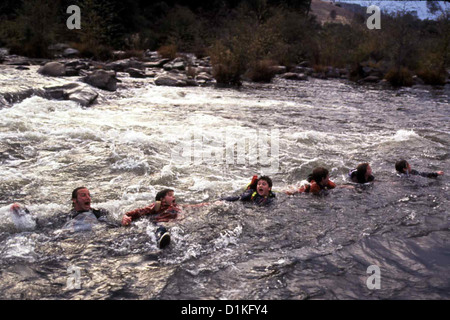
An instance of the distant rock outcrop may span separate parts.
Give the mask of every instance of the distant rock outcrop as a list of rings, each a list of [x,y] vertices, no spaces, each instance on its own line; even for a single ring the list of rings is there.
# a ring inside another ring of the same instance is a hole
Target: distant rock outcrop
[[[340,6],[340,4],[335,4],[330,1],[316,0],[312,0],[311,5],[310,14],[317,16],[317,21],[323,24],[329,22],[335,23],[350,24],[354,16],[354,12],[349,10],[346,8]]]

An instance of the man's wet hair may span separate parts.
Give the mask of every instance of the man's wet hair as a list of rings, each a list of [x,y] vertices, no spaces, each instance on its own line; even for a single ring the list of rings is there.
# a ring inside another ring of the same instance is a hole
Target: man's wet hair
[[[170,192],[174,192],[174,190],[170,189],[165,189],[160,191],[156,194],[155,199],[155,201],[160,201]]]
[[[86,187],[82,186],[83,187],[78,187],[73,190],[72,193],[72,198],[70,199],[75,199],[77,198],[77,194],[79,190],[83,189],[87,189]]]
[[[267,182],[269,186],[269,188],[272,188],[272,181],[270,177],[266,176],[262,176],[258,179],[258,183],[261,180],[263,180]]]
[[[400,173],[404,173],[404,171],[403,170],[407,168],[408,162],[406,160],[402,159],[402,160],[397,161],[395,165],[395,169]]]
[[[325,168],[321,167],[318,167],[313,170],[313,171],[308,177],[308,182],[310,182],[313,180],[317,182],[319,182],[324,178],[325,178],[329,175],[329,171]]]

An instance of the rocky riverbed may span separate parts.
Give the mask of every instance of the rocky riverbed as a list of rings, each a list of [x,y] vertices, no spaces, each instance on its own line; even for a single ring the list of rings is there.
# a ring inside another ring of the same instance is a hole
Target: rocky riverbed
[[[104,62],[78,58],[78,51],[61,44],[53,48],[59,53],[54,60],[42,59],[34,59],[8,54],[8,49],[0,49],[0,67],[3,73],[8,73],[10,69],[18,70],[27,75],[31,72],[36,72],[43,76],[32,88],[29,83],[23,83],[12,88],[7,83],[1,83],[0,92],[0,107],[11,105],[34,95],[52,99],[75,101],[86,107],[92,105],[105,91],[114,92],[119,84],[127,79],[134,79],[131,85],[141,86],[147,84],[162,86],[184,87],[193,86],[214,86],[218,83],[213,76],[213,67],[209,57],[199,58],[192,54],[179,53],[175,59],[163,58],[158,52],[147,50],[141,57],[121,58],[126,52],[115,52],[117,59],[113,61]],[[305,61],[296,66],[272,66],[271,72],[280,78],[295,81],[307,81],[312,78],[325,79],[349,79],[351,70],[347,68],[322,67],[314,69],[309,62]],[[386,70],[381,67],[373,67],[374,62],[367,62],[360,65],[356,70],[359,84],[369,83],[389,87],[387,81],[383,79]],[[422,80],[414,75],[414,84],[423,84]],[[56,86],[47,84],[56,82],[62,83]]]

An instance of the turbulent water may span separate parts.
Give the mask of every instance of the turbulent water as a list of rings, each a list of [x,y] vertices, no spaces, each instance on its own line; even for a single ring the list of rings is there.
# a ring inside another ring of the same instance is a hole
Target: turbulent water
[[[343,80],[316,80],[299,82],[276,79],[270,84],[245,84],[241,89],[202,87],[179,88],[154,86],[150,80],[123,78],[116,93],[100,91],[99,103],[85,109],[74,102],[50,100],[32,96],[0,110],[0,299],[446,299],[450,299],[449,189],[450,87],[420,86],[397,90],[355,85]],[[171,245],[162,251],[157,248],[152,224],[145,218],[126,228],[98,225],[91,231],[72,233],[61,228],[69,210],[71,191],[79,185],[90,188],[94,206],[110,210],[110,220],[119,223],[125,211],[148,205],[160,188],[173,187],[179,204],[210,203],[201,207],[184,207],[184,219],[169,224],[172,240]],[[241,193],[254,174],[266,174],[272,177],[278,201],[270,207],[255,207],[238,202],[224,203],[216,202],[221,196]],[[48,78],[37,74],[35,67],[21,71],[4,67],[0,74],[0,93],[13,92],[70,82],[73,78]],[[337,188],[319,196],[305,194],[288,196],[281,192],[297,185],[317,166],[326,166]],[[373,184],[362,188],[343,188],[348,170],[365,161],[371,163],[376,180]],[[421,177],[401,178],[395,174],[394,163],[401,158],[407,159],[413,168],[422,171],[445,170],[445,175],[433,180]],[[37,221],[16,221],[8,208],[14,202],[25,204]],[[372,280],[369,266],[379,267],[379,278]],[[367,286],[378,282],[379,287]]]

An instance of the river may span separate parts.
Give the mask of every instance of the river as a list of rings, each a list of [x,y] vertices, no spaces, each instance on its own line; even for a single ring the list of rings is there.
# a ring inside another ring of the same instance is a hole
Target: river
[[[206,87],[156,87],[150,80],[123,77],[116,92],[101,91],[97,104],[85,109],[73,101],[48,100],[36,95],[0,109],[0,275],[0,299],[259,299],[276,300],[299,299],[450,299],[449,193],[450,87],[419,86],[397,89],[357,85],[345,80],[313,80],[298,82],[276,78],[269,84],[244,83],[241,89]],[[184,207],[184,219],[169,224],[172,242],[166,250],[157,249],[152,224],[143,218],[128,228],[99,225],[91,231],[74,233],[62,231],[60,217],[70,210],[71,191],[80,185],[90,188],[94,207],[109,209],[111,221],[118,223],[126,211],[147,205],[154,200],[156,192],[167,187],[174,189],[178,204],[210,203],[199,208]],[[238,202],[216,202],[221,196],[240,194],[255,173],[272,177],[278,200],[271,207],[255,207]],[[39,75],[34,66],[21,70],[1,66],[0,93],[74,82],[71,78],[52,78]],[[307,194],[288,196],[281,192],[299,184],[317,165],[326,167],[338,188],[318,196]],[[374,184],[348,189],[347,172],[361,162],[370,162],[375,178]],[[419,177],[401,178],[395,174],[394,163],[403,157],[418,171],[445,171],[445,175],[435,179]],[[8,210],[13,201],[24,204],[37,219],[37,225],[26,229],[15,223]]]

